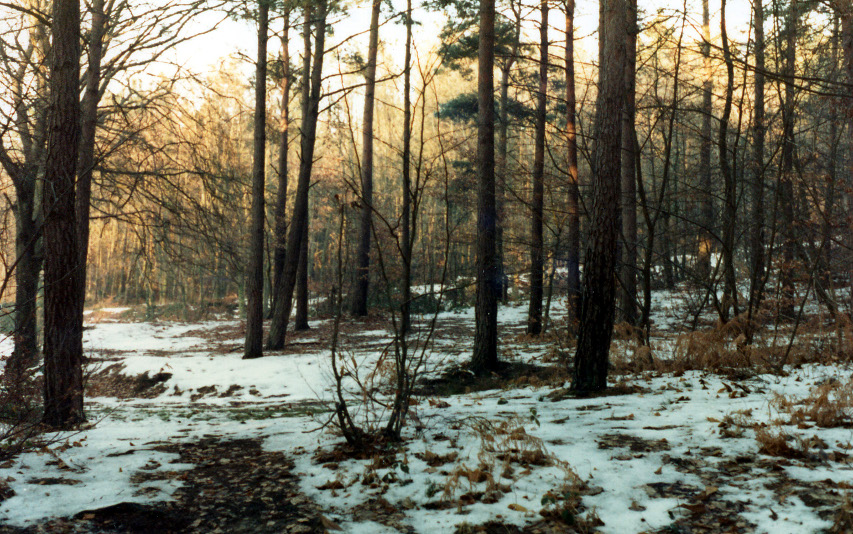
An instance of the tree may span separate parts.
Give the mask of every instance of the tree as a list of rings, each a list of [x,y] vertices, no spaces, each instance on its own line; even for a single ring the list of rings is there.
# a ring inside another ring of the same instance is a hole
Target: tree
[[[726,22],[726,0],[721,0],[721,13],[720,17],[722,46],[726,68],[726,90],[724,108],[720,123],[718,142],[721,173],[723,178],[724,186],[724,204],[722,230],[722,264],[724,279],[724,287],[723,300],[720,309],[721,320],[727,321],[730,307],[736,317],[738,315],[737,286],[734,263],[735,245],[735,237],[737,218],[737,180],[731,164],[732,157],[729,152],[728,143],[728,129],[731,113],[734,84],[734,66],[727,33]]]
[[[494,0],[480,0],[479,50],[478,55],[478,97],[477,186],[478,196],[477,223],[476,290],[475,319],[475,334],[473,354],[470,368],[476,375],[496,370],[498,366],[497,349],[497,305],[500,294],[501,281],[496,259],[495,153],[494,138],[494,106],[493,81],[495,30],[495,9]]]
[[[14,349],[7,366],[6,376],[14,383],[19,382],[25,370],[33,366],[38,358],[37,305],[40,273],[42,264],[41,228],[43,220],[42,198],[39,176],[43,171],[47,140],[48,78],[44,68],[45,56],[50,48],[47,22],[33,16],[33,22],[21,19],[18,31],[23,35],[5,41],[2,49],[3,71],[9,75],[4,80],[10,100],[10,114],[4,118],[4,130],[13,131],[17,136],[17,142],[0,137],[0,163],[10,178],[15,192],[15,201],[12,207],[15,217],[15,253],[17,261],[14,267],[15,284]],[[25,79],[32,79],[33,83],[28,88]],[[21,155],[14,156],[18,146]],[[37,10],[39,6],[33,4],[32,9]]]
[[[80,0],[53,2],[50,84],[49,138],[45,166],[45,220],[43,232],[45,254],[44,283],[45,332],[44,337],[44,423],[55,428],[66,429],[85,420],[83,405],[82,340],[82,318],[77,281],[82,272],[79,266],[78,238],[75,222],[75,184],[80,136],[80,110],[79,91],[80,69]]]
[[[289,119],[289,107],[291,79],[289,50],[290,8],[287,7],[284,14],[284,26],[281,38],[281,48],[282,77],[280,83],[282,90],[281,131],[279,146],[279,153],[278,172],[279,178],[277,195],[275,207],[275,219],[273,257],[273,277],[272,288],[278,288],[285,262],[287,222],[286,218],[287,206],[288,181]],[[278,297],[278,292],[273,289],[271,309],[275,309],[275,302]]]
[[[406,39],[404,59],[403,114],[402,184],[403,207],[402,212],[402,233],[403,293],[401,312],[401,336],[406,347],[406,337],[410,331],[411,317],[410,306],[412,298],[411,286],[412,280],[412,254],[414,238],[411,222],[412,217],[411,210],[412,191],[411,176],[411,93],[412,9],[411,0],[407,0],[407,6],[405,14]]]
[[[373,203],[373,130],[374,102],[379,19],[381,0],[373,0],[370,26],[368,56],[365,74],[365,92],[362,139],[361,176],[361,216],[358,242],[356,272],[352,311],[354,315],[362,317],[367,315],[368,309],[367,305],[370,279],[370,248],[372,227]]]
[[[283,349],[292,304],[302,242],[306,232],[308,212],[308,197],[314,154],[321,88],[327,13],[327,2],[321,1],[316,6],[316,33],[314,45],[314,61],[312,66],[311,59],[310,25],[314,8],[312,4],[306,5],[303,32],[304,51],[302,92],[303,104],[303,113],[301,127],[301,142],[300,163],[294,209],[288,235],[285,269],[279,282],[280,287],[274,289],[279,292],[270,326],[267,348],[271,350]]]
[[[82,272],[78,278],[78,302],[80,306],[79,312],[82,316],[86,293],[86,266],[88,258],[89,226],[89,214],[93,173],[95,165],[95,150],[98,119],[98,107],[101,97],[101,64],[104,53],[104,40],[107,28],[107,17],[104,0],[93,0],[91,8],[91,25],[89,37],[88,63],[85,80],[86,84],[81,107],[81,142],[79,151],[79,164],[76,191],[76,221],[79,244],[79,257],[78,264]]]
[[[527,334],[538,335],[542,330],[543,268],[543,238],[545,137],[547,105],[548,59],[548,0],[542,0],[540,4],[541,21],[540,30],[539,86],[537,94],[537,102],[535,136],[534,146],[532,216],[530,258],[530,294],[528,315]]]
[[[783,72],[784,92],[782,107],[782,134],[781,169],[779,187],[779,203],[781,210],[780,232],[782,240],[782,259],[779,276],[780,290],[780,304],[779,315],[783,318],[790,320],[794,319],[794,272],[795,250],[794,220],[795,214],[794,204],[795,200],[793,184],[795,177],[794,167],[795,151],[794,126],[796,113],[795,98],[796,40],[798,21],[798,0],[791,0],[788,10],[784,34],[785,40]]]
[[[575,73],[574,68],[574,18],[575,0],[566,0],[566,51],[565,55],[566,71],[566,127],[568,170],[568,225],[569,229],[567,257],[567,284],[569,302],[568,307],[570,323],[574,323],[579,317],[580,289],[580,207],[578,165],[578,150],[577,139]]]
[[[633,325],[637,319],[637,228],[636,183],[637,146],[635,129],[636,101],[636,65],[637,41],[639,30],[637,20],[637,0],[628,0],[626,14],[627,20],[625,76],[626,101],[622,129],[621,193],[622,247],[622,263],[620,277],[620,303],[621,319]]]
[[[257,16],[257,51],[255,84],[254,140],[250,222],[249,237],[250,245],[246,285],[247,305],[245,345],[243,359],[261,358],[263,349],[263,304],[264,206],[266,154],[266,95],[269,4],[267,0],[259,0]]]
[[[571,389],[581,396],[604,390],[606,386],[608,359],[615,312],[615,290],[619,229],[620,160],[622,121],[625,99],[624,69],[626,33],[625,24],[626,0],[602,0],[603,9],[600,27],[604,32],[600,42],[602,63],[599,69],[599,95],[595,118],[592,164],[593,183],[590,236],[585,255],[578,342],[574,363],[574,377]]]
[[[764,180],[765,121],[764,82],[765,58],[764,10],[762,0],[754,0],[753,5],[754,28],[755,34],[754,55],[755,59],[754,86],[753,139],[751,196],[753,205],[749,233],[750,282],[748,309],[747,313],[748,325],[761,304],[765,274],[765,210],[764,203],[765,189]],[[749,326],[746,335],[751,342],[754,329]]]
[[[712,106],[712,96],[713,84],[711,70],[711,55],[710,14],[708,0],[702,0],[703,17],[701,53],[704,59],[704,75],[707,79],[703,82],[701,111],[702,119],[700,147],[699,192],[701,196],[700,202],[699,227],[700,237],[697,258],[697,280],[708,283],[711,275],[711,254],[713,249],[714,235],[714,215],[711,168]]]

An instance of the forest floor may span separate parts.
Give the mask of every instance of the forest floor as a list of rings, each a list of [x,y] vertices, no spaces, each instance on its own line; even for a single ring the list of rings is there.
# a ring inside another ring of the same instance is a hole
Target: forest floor
[[[786,351],[786,330],[765,335],[754,347],[742,347],[737,329],[714,328],[712,316],[701,317],[702,329],[689,334],[678,294],[655,294],[655,327],[651,350],[636,345],[629,328],[620,327],[612,352],[611,388],[606,395],[579,399],[569,395],[565,358],[573,350],[562,333],[533,339],[523,334],[526,306],[504,306],[500,312],[502,373],[477,381],[461,368],[471,352],[474,310],[440,313],[403,442],[354,455],[331,424],[330,320],[312,321],[313,330],[292,334],[286,348],[252,361],[242,361],[242,323],[228,318],[192,323],[173,321],[133,322],[131,310],[103,308],[87,314],[87,426],[79,431],[41,436],[31,449],[0,464],[0,533],[47,532],[345,532],[358,533],[743,532],[853,532],[853,374],[850,325],[840,329],[815,313],[806,320],[783,368],[777,368]],[[364,371],[363,382],[380,386],[389,376],[389,331],[385,317],[341,323],[342,356]],[[356,403],[356,417],[366,425],[381,423],[382,410]],[[0,342],[0,356],[8,353],[8,340]]]

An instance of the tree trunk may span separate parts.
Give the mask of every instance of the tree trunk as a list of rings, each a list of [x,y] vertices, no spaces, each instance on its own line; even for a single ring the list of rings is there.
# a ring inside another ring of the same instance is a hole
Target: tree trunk
[[[568,304],[569,322],[572,326],[579,317],[580,291],[580,210],[577,142],[575,77],[573,53],[575,0],[566,0],[566,101],[567,105],[566,118],[566,127],[568,166],[568,234],[567,267]]]
[[[843,4],[843,9],[837,9],[841,20],[842,32],[841,36],[848,95],[848,102],[853,100],[853,2],[846,0]],[[849,303],[848,308],[851,318],[853,318],[853,216],[849,215],[853,212],[853,158],[849,158],[851,168],[847,174],[846,194],[847,206],[847,221],[848,231],[844,242],[846,251],[847,262],[846,266],[849,290],[848,297]],[[848,136],[853,134],[853,113],[848,113]]]
[[[727,75],[726,93],[723,114],[721,118],[718,143],[719,149],[720,166],[724,184],[724,207],[722,227],[723,236],[722,243],[722,264],[724,279],[724,287],[723,300],[721,308],[721,321],[728,321],[730,307],[734,316],[738,316],[737,283],[734,267],[734,257],[735,235],[737,219],[737,188],[736,177],[732,171],[728,145],[728,124],[731,112],[734,86],[734,67],[728,40],[726,26],[726,0],[721,0],[721,36],[723,52]]]
[[[67,0],[53,3],[50,91],[51,99],[49,136],[45,173],[45,222],[43,231],[45,256],[44,289],[45,312],[44,363],[44,422],[50,427],[66,429],[85,420],[83,405],[82,340],[82,317],[77,282],[80,275],[78,240],[75,222],[75,183],[80,137],[80,108],[79,91],[80,69],[80,0]]]
[[[600,94],[595,119],[595,131],[592,163],[593,181],[590,239],[586,250],[581,302],[581,310],[577,351],[575,357],[573,389],[577,394],[584,395],[604,390],[606,386],[608,360],[615,310],[615,286],[619,231],[620,157],[622,124],[625,100],[624,70],[626,33],[625,24],[626,0],[601,0],[606,3],[600,27],[604,29],[604,38],[601,43],[603,63],[599,71]]]
[[[712,122],[712,92],[713,86],[711,69],[710,18],[708,0],[702,0],[703,16],[703,40],[701,49],[704,60],[704,75],[706,79],[703,84],[702,121],[700,150],[699,189],[700,196],[699,241],[696,272],[698,281],[703,284],[710,283],[711,269],[711,257],[714,247],[714,216],[711,167]]]
[[[517,1],[510,1],[511,8],[515,17],[513,45],[509,55],[504,61],[501,67],[500,102],[499,108],[500,112],[498,134],[498,157],[496,175],[496,211],[497,215],[496,230],[496,259],[500,282],[500,302],[507,302],[509,288],[508,277],[506,273],[504,236],[506,184],[509,177],[508,172],[508,126],[509,122],[508,103],[508,95],[511,69],[515,62],[518,51],[521,23],[521,17]]]
[[[537,95],[537,102],[533,172],[533,194],[532,203],[530,296],[528,315],[527,333],[531,335],[539,335],[542,330],[543,272],[543,226],[544,204],[544,165],[547,101],[548,49],[548,0],[543,0],[540,5],[541,20],[540,27],[540,46],[539,87]]]
[[[407,0],[406,21],[406,44],[404,60],[404,101],[402,171],[402,194],[403,198],[402,223],[403,296],[401,310],[401,336],[405,341],[410,329],[410,303],[412,299],[411,288],[412,251],[413,245],[411,226],[411,203],[412,197],[410,172],[411,146],[411,55],[412,43],[412,7],[411,0]]]
[[[371,17],[368,56],[365,74],[365,93],[362,140],[361,181],[361,216],[359,234],[355,283],[352,311],[354,315],[362,317],[368,314],[368,303],[370,272],[370,257],[373,205],[373,135],[375,80],[378,46],[378,31],[381,0],[373,0]]]
[[[91,185],[94,166],[95,138],[97,126],[97,112],[100,99],[101,64],[106,26],[106,15],[104,11],[104,0],[92,0],[92,24],[89,41],[88,67],[86,74],[86,87],[82,102],[81,117],[81,139],[76,196],[76,221],[79,244],[79,262],[80,274],[77,281],[78,300],[81,317],[85,301],[86,291],[89,232],[89,214],[91,194]]]
[[[475,336],[471,370],[478,375],[498,369],[497,346],[497,305],[500,294],[501,281],[496,259],[495,155],[494,136],[494,108],[493,81],[495,30],[495,0],[480,0],[480,17],[478,63],[478,130],[477,161],[478,195],[476,278]]]
[[[268,25],[269,3],[265,0],[258,0],[258,20],[256,73],[255,88],[254,138],[251,209],[250,219],[248,272],[246,284],[247,304],[245,345],[243,359],[261,358],[263,349],[263,267],[264,245],[264,205],[266,154],[266,92]]]
[[[783,108],[783,126],[782,167],[779,197],[782,210],[781,234],[782,240],[782,262],[779,275],[781,289],[779,315],[786,320],[794,320],[794,272],[795,250],[794,221],[795,212],[793,183],[794,179],[794,149],[795,101],[794,82],[796,59],[796,39],[798,15],[798,0],[792,0],[787,17],[785,32],[785,43],[783,74],[785,86]]]
[[[279,148],[279,180],[275,210],[275,231],[273,251],[273,267],[272,300],[271,309],[274,310],[276,301],[279,297],[281,278],[285,262],[287,222],[286,216],[287,206],[288,180],[289,116],[290,87],[291,81],[289,55],[290,9],[288,8],[284,15],[284,26],[281,41],[282,78],[281,82],[282,92],[282,105],[281,132]]]
[[[292,304],[302,242],[307,226],[309,186],[313,162],[320,99],[326,27],[327,6],[324,0],[316,5],[318,12],[317,17],[313,67],[310,58],[310,24],[313,4],[309,4],[306,8],[303,38],[305,44],[303,100],[302,134],[301,141],[300,166],[292,220],[288,233],[286,256],[287,260],[281,281],[282,288],[273,313],[267,345],[268,350],[277,350],[283,348]]]
[[[309,297],[308,284],[308,265],[309,243],[310,210],[309,210],[302,241],[301,249],[299,255],[299,267],[297,275],[297,299],[294,326],[294,331],[302,331],[311,330],[308,321],[308,301]]]
[[[747,340],[751,342],[754,329],[750,326],[754,315],[760,306],[763,291],[765,267],[765,213],[764,206],[765,188],[764,184],[765,112],[764,92],[765,46],[763,0],[755,0],[753,4],[754,8],[754,24],[755,38],[754,107],[753,118],[754,146],[752,169],[751,195],[753,204],[749,238],[751,274],[747,318],[748,325]]]
[[[622,127],[621,198],[622,242],[623,242],[620,293],[620,307],[622,320],[633,325],[637,319],[637,275],[637,221],[636,198],[636,161],[637,157],[635,140],[636,88],[636,61],[638,32],[636,0],[628,0],[627,7],[626,63],[624,69],[626,98]]]

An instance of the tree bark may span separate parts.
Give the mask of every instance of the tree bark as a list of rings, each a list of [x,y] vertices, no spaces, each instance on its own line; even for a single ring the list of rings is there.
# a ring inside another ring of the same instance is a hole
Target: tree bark
[[[273,280],[272,303],[271,307],[274,311],[276,301],[279,297],[281,278],[285,262],[287,222],[286,214],[287,210],[288,176],[289,124],[289,111],[290,89],[291,80],[289,50],[290,10],[288,7],[284,15],[284,26],[281,41],[282,78],[281,83],[282,91],[281,134],[279,144],[279,157],[278,168],[279,180],[275,210],[275,233],[273,251]]]
[[[763,0],[754,0],[754,5],[755,57],[754,88],[753,140],[752,182],[750,187],[753,206],[749,238],[751,272],[748,309],[747,314],[748,326],[760,306],[762,298],[765,267],[765,213],[764,200],[765,196],[764,173],[765,128],[765,105],[764,98],[765,82],[764,78],[765,62],[765,45]],[[753,328],[749,325],[746,333],[748,342],[752,340]]]
[[[403,296],[401,308],[401,336],[404,340],[409,333],[411,321],[410,304],[412,299],[411,286],[412,253],[413,245],[411,226],[411,203],[412,197],[410,172],[411,146],[411,65],[412,33],[412,5],[411,0],[407,0],[406,19],[406,45],[404,59],[404,82],[403,95],[404,101],[402,171],[402,193],[403,197],[402,222],[402,243],[403,279]]]
[[[796,61],[796,39],[798,15],[798,0],[792,0],[788,11],[785,32],[785,44],[783,73],[784,83],[783,122],[782,167],[779,196],[782,214],[781,228],[782,246],[782,262],[780,268],[780,303],[779,314],[783,319],[793,320],[795,315],[794,306],[794,273],[795,251],[794,220],[794,155],[795,96],[794,81]]]
[[[637,320],[637,220],[636,197],[636,161],[637,157],[635,140],[636,88],[636,61],[638,32],[636,0],[628,0],[627,5],[626,61],[624,70],[626,98],[622,129],[621,189],[622,253],[620,296],[620,308],[622,320],[633,325]]]
[[[292,304],[302,241],[307,228],[308,198],[313,161],[320,99],[326,28],[327,5],[325,1],[321,1],[316,5],[317,11],[316,34],[314,46],[314,61],[312,67],[310,56],[310,24],[313,4],[306,5],[305,22],[303,37],[305,45],[303,99],[302,135],[301,139],[300,166],[292,221],[289,228],[286,255],[287,260],[281,281],[282,288],[273,313],[267,345],[269,350],[278,350],[283,348]]]
[[[544,264],[543,259],[544,230],[543,226],[544,204],[544,165],[547,101],[548,55],[548,0],[542,0],[540,4],[541,21],[540,26],[540,47],[539,86],[537,96],[537,103],[532,184],[533,195],[532,202],[531,244],[530,255],[530,296],[528,314],[527,331],[528,335],[539,335],[542,330],[542,312]]]
[[[45,171],[45,222],[43,231],[45,252],[44,295],[45,308],[44,367],[44,423],[53,428],[66,429],[85,420],[83,404],[82,343],[82,318],[77,281],[80,276],[78,238],[75,222],[75,184],[80,138],[80,108],[79,91],[80,69],[80,0],[67,0],[53,3],[51,62],[50,75],[50,123]]]
[[[365,74],[365,94],[362,139],[361,184],[361,218],[360,222],[355,283],[352,311],[355,316],[364,317],[368,312],[368,304],[370,273],[370,257],[373,205],[373,136],[375,81],[378,46],[378,31],[381,0],[373,0],[371,17],[368,56]]]
[[[576,115],[576,97],[574,63],[573,53],[575,0],[566,0],[566,52],[565,56],[566,70],[566,128],[568,167],[568,222],[567,278],[569,323],[573,325],[579,318],[580,290],[580,211]]]
[[[299,255],[299,266],[297,276],[297,299],[294,326],[294,331],[303,331],[310,330],[310,326],[308,322],[308,301],[309,297],[308,284],[308,265],[309,243],[310,209],[306,223]]]
[[[625,24],[626,0],[601,0],[605,5],[600,27],[604,29],[604,38],[601,42],[603,63],[599,71],[599,96],[595,119],[595,129],[592,164],[593,182],[590,239],[586,250],[581,302],[581,310],[577,351],[575,357],[572,390],[581,396],[604,390],[606,386],[608,360],[615,310],[615,286],[619,231],[620,157],[622,124],[625,101],[624,66],[625,58]]]
[[[266,90],[268,26],[269,4],[266,0],[258,0],[258,20],[254,126],[254,139],[251,206],[249,238],[250,244],[246,290],[247,300],[246,333],[243,359],[261,358],[263,350],[263,274],[265,193],[266,141]]]
[[[105,0],[92,0],[92,24],[89,41],[88,67],[86,74],[86,86],[81,109],[81,139],[76,196],[76,221],[79,244],[79,267],[81,271],[78,280],[78,302],[80,306],[79,313],[82,315],[86,294],[86,280],[89,234],[89,214],[91,194],[91,185],[95,160],[94,156],[98,106],[100,99],[101,61],[102,61],[107,19],[104,9]]]
[[[703,16],[703,39],[701,50],[704,60],[704,75],[706,79],[703,84],[702,119],[700,148],[699,191],[701,196],[699,220],[699,241],[696,272],[698,280],[702,283],[710,283],[711,269],[711,257],[714,247],[714,215],[711,168],[712,122],[712,95],[713,83],[711,77],[711,51],[710,16],[708,0],[702,0]]]
[[[473,354],[470,368],[477,375],[498,369],[497,346],[497,305],[500,294],[501,281],[496,259],[495,155],[494,136],[494,97],[493,93],[494,77],[495,11],[494,0],[480,0],[480,14],[478,65],[478,133],[477,156],[478,199],[476,277],[475,335]]]
[[[734,257],[735,235],[737,220],[737,184],[736,177],[732,169],[728,145],[728,124],[731,113],[734,85],[734,67],[727,35],[726,22],[726,0],[721,0],[721,36],[724,59],[726,66],[726,91],[724,108],[720,124],[718,145],[719,149],[720,166],[724,184],[724,206],[722,226],[722,264],[724,279],[724,287],[723,300],[721,307],[721,320],[725,322],[729,317],[730,308],[734,316],[738,316],[737,282],[734,267]]]

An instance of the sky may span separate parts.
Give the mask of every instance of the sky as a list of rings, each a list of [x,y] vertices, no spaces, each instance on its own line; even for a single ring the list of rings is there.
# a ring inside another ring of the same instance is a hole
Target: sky
[[[240,53],[246,57],[247,69],[251,71],[250,58],[254,58],[256,45],[255,28],[253,21],[226,20],[214,31],[174,50],[175,58],[194,70],[202,71],[219,66],[223,57]],[[576,52],[582,62],[586,56],[592,58],[597,47],[598,2],[594,0],[577,0],[575,22]],[[326,41],[330,45],[356,33],[363,33],[355,40],[360,50],[365,50],[367,45],[366,31],[369,26],[370,2],[362,1],[351,6],[345,15],[336,15],[331,23],[335,35]],[[437,45],[439,32],[446,19],[445,14],[419,9],[416,5],[414,19],[419,23],[415,28],[414,42],[423,50]],[[751,7],[749,0],[728,0],[727,7],[728,30],[731,39],[743,39],[748,29]],[[405,41],[405,26],[397,23],[387,23],[380,29],[380,39],[389,57],[402,59],[402,51]],[[670,13],[681,8],[681,3],[662,0],[640,0],[639,7],[642,17],[654,17],[659,10]],[[552,8],[550,20],[552,41],[558,44],[565,29],[563,12]],[[699,0],[688,0],[688,25],[698,30],[701,23],[701,4]],[[712,35],[719,35],[719,1],[711,0]],[[197,18],[198,27],[210,26],[222,18],[219,14],[207,13]],[[530,41],[535,40],[538,14],[534,13],[524,31]],[[291,58],[301,49],[301,39],[292,31]],[[281,32],[282,22],[279,16],[271,21],[271,31]],[[393,0],[395,12],[405,10],[405,2]],[[279,44],[276,39],[270,41],[270,54],[276,54]],[[386,20],[389,13],[387,6],[383,6],[382,20]],[[536,10],[532,2],[525,12]]]

